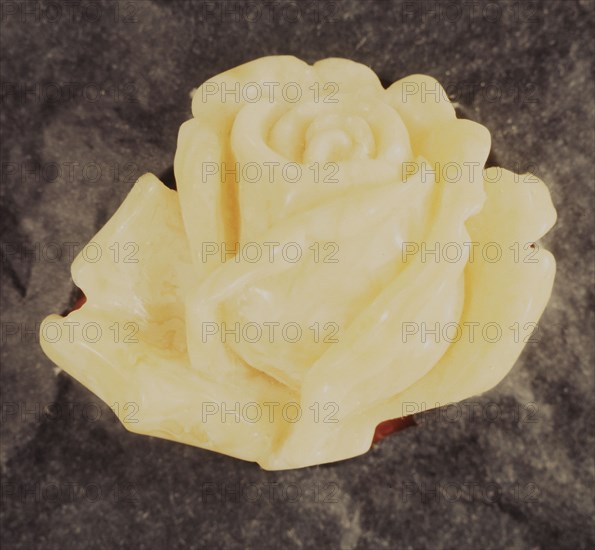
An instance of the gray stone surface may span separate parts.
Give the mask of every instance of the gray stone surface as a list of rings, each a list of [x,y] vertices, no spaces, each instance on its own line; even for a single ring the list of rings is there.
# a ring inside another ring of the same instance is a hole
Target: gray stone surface
[[[461,548],[591,548],[595,545],[593,493],[593,119],[593,0],[419,2],[407,1],[264,2],[238,3],[105,0],[68,7],[56,2],[3,1],[1,38],[2,282],[2,541],[6,548]],[[28,331],[48,313],[64,310],[74,299],[67,242],[84,244],[116,209],[138,175],[146,171],[162,174],[172,163],[178,127],[189,115],[189,91],[208,77],[261,55],[291,53],[310,62],[329,56],[347,57],[370,65],[386,83],[412,73],[428,73],[443,82],[463,113],[492,130],[494,163],[518,171],[530,169],[549,184],[560,220],[545,242],[559,263],[553,297],[540,324],[538,343],[528,345],[511,374],[494,391],[470,401],[480,412],[463,409],[459,419],[430,413],[418,416],[417,425],[385,440],[365,456],[332,465],[280,473],[264,472],[255,465],[190,447],[128,433],[100,401],[66,374],[58,374]],[[55,261],[49,243],[58,243],[64,255]],[[24,254],[18,246],[39,247],[37,256]]]

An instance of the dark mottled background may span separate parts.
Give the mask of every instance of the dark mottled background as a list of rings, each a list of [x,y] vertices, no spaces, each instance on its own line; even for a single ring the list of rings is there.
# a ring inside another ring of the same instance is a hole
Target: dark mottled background
[[[594,1],[448,1],[222,2],[129,0],[69,2],[2,1],[1,71],[2,251],[2,548],[420,548],[594,548],[593,433],[593,105]],[[178,127],[190,114],[189,91],[214,74],[262,55],[292,53],[310,62],[329,56],[348,57],[371,66],[386,83],[415,72],[431,74],[442,81],[463,114],[489,127],[493,138],[493,159],[500,165],[518,171],[531,170],[549,184],[560,220],[544,242],[559,261],[553,297],[539,325],[538,343],[528,344],[512,373],[496,388],[447,418],[432,414],[417,416],[418,425],[386,440],[364,456],[334,465],[268,474],[255,465],[194,448],[127,433],[107,407],[67,375],[58,372],[38,348],[36,324],[49,312],[63,311],[72,303],[74,288],[69,272],[72,246],[76,252],[113,213],[141,172],[164,173],[172,164]]]

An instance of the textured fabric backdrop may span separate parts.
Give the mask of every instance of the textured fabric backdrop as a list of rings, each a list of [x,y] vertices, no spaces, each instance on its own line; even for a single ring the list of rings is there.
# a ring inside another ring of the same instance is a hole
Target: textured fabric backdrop
[[[2,284],[2,540],[8,548],[463,548],[593,548],[593,523],[593,117],[593,0],[497,1],[446,1],[222,2],[134,0],[65,2],[3,1],[1,38]],[[190,116],[189,91],[211,76],[249,60],[271,54],[293,54],[309,62],[331,56],[347,57],[371,66],[386,84],[412,73],[427,73],[441,81],[462,114],[491,129],[493,162],[518,172],[531,170],[548,184],[560,218],[544,242],[557,258],[558,270],[552,299],[540,323],[536,343],[529,343],[510,375],[496,388],[447,416],[430,413],[416,416],[417,425],[385,440],[365,456],[327,466],[271,474],[252,464],[187,446],[127,433],[107,406],[66,374],[59,372],[41,352],[36,326],[47,313],[65,311],[73,302],[75,289],[68,270],[73,256],[111,216],[142,172],[164,175],[171,169],[179,125]]]

